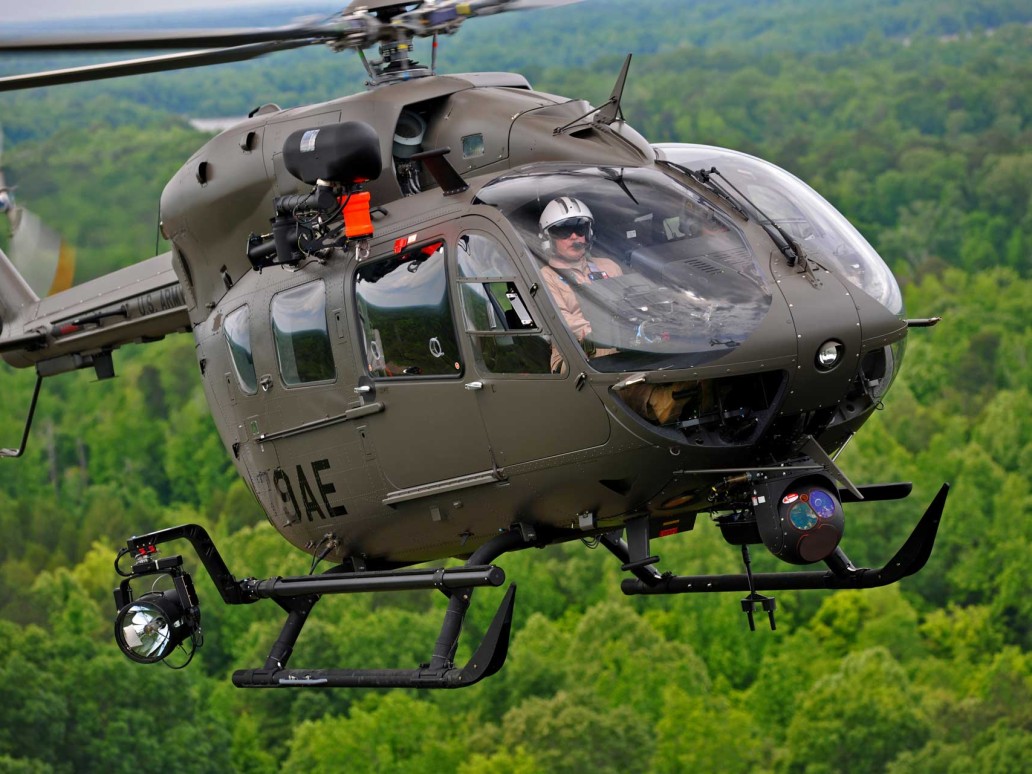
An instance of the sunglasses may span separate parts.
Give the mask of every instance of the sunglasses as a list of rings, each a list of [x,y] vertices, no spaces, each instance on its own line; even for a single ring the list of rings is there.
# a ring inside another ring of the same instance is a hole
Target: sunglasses
[[[554,238],[565,239],[575,235],[586,238],[590,232],[591,228],[590,222],[586,220],[579,220],[577,221],[567,222],[556,225],[550,228],[549,232]]]

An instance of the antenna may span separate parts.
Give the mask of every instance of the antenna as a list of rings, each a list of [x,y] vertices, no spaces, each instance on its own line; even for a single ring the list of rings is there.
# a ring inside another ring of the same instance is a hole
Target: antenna
[[[632,54],[628,54],[625,60],[609,100],[597,112],[594,119],[595,123],[610,125],[618,119],[623,120],[623,116],[621,108],[621,102]]]

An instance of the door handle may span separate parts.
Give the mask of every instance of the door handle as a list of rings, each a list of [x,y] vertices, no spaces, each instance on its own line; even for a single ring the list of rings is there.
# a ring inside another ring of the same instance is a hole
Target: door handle
[[[478,391],[483,389],[484,385],[483,381],[473,381],[464,385],[464,388],[469,391]]]

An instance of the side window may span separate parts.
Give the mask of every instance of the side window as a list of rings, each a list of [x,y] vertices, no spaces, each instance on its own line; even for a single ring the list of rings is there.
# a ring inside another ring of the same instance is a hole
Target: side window
[[[336,377],[326,319],[326,296],[323,281],[315,281],[275,294],[271,303],[271,316],[276,350],[282,379],[285,385],[295,386],[316,382],[331,381]]]
[[[513,281],[467,282],[461,283],[466,326],[468,331],[501,332],[516,330],[536,329],[536,324]]]
[[[253,396],[257,391],[257,379],[253,360],[250,335],[250,316],[248,306],[243,306],[227,315],[223,325],[223,329],[239,385],[242,391]]]
[[[462,236],[459,241],[457,253],[457,260],[460,276],[465,278],[482,277],[516,277],[515,267],[509,254],[493,239],[483,234],[471,233]]]
[[[356,271],[355,294],[368,370],[373,377],[457,376],[462,369],[448,292],[444,242],[435,242],[386,259],[363,265]]]
[[[517,273],[511,258],[497,242],[486,235],[471,233],[460,237],[457,253],[465,327],[485,368],[490,372],[516,374],[545,374],[562,372],[563,361],[548,335],[544,334],[521,294],[515,280]]]

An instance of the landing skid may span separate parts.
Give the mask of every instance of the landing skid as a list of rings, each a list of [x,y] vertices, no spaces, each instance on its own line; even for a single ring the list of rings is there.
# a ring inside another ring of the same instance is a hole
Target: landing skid
[[[602,537],[602,544],[624,562],[624,568],[636,576],[622,581],[621,588],[625,595],[645,595],[726,592],[747,592],[749,596],[743,600],[743,609],[747,614],[752,628],[755,603],[759,603],[774,628],[774,598],[760,596],[757,591],[812,589],[863,589],[889,585],[918,572],[924,567],[931,553],[950,486],[944,483],[907,540],[888,563],[879,569],[857,568],[839,547],[826,559],[827,571],[752,573],[747,546],[742,545],[746,568],[746,573],[725,575],[685,575],[661,574],[651,566],[657,558],[649,556],[647,535],[629,535],[626,544],[616,532]],[[865,501],[903,497],[910,491],[899,484],[860,488]]]
[[[300,632],[304,619],[312,605],[305,600],[292,611],[263,669],[239,670],[233,674],[233,684],[242,688],[309,687],[441,688],[454,688],[472,685],[498,671],[504,664],[507,653],[515,600],[516,585],[510,585],[481,644],[469,662],[461,668],[455,667],[450,656],[444,656],[443,651],[453,652],[455,640],[443,631],[438,641],[433,661],[415,669],[360,670],[356,669],[286,669],[286,659]],[[468,607],[472,588],[467,588],[454,595],[451,600],[464,597],[463,606]],[[450,605],[445,621],[446,628],[452,610]]]
[[[476,586],[502,586],[505,572],[490,563],[506,552],[571,539],[569,535],[540,535],[525,523],[498,535],[473,552],[463,566],[434,569],[399,569],[368,571],[342,565],[319,575],[235,580],[206,531],[198,525],[186,525],[131,538],[119,556],[132,555],[134,563],[126,572],[115,566],[124,579],[116,592],[116,639],[128,657],[147,663],[165,659],[170,652],[152,645],[157,627],[171,632],[169,648],[179,648],[188,636],[195,647],[200,637],[200,606],[180,556],[159,557],[157,546],[177,539],[189,540],[226,604],[239,605],[272,598],[288,616],[262,668],[235,671],[233,684],[246,688],[322,687],[455,688],[472,685],[500,670],[506,659],[515,603],[515,584],[508,588],[486,633],[471,659],[460,667],[454,661],[462,626]],[[773,597],[761,595],[760,590],[872,588],[892,584],[922,569],[930,556],[950,487],[944,484],[905,543],[881,569],[857,568],[839,547],[825,559],[826,571],[752,573],[748,544],[741,543],[745,573],[725,575],[683,576],[659,572],[654,566],[660,558],[649,553],[649,518],[641,516],[626,523],[625,529],[600,535],[598,541],[621,560],[624,570],[635,576],[622,581],[621,588],[626,595],[747,592],[741,607],[755,629],[754,612],[766,613],[773,630],[776,605]],[[323,595],[416,589],[439,590],[450,598],[431,658],[414,669],[289,668],[288,663],[303,628],[317,602]],[[891,484],[857,488],[854,501],[868,502],[906,497],[910,485]],[[175,589],[145,593],[135,601],[131,582],[157,575],[171,576]]]
[[[165,573],[182,575],[180,556],[158,558],[157,545],[176,539],[189,539],[226,604],[250,604],[262,599],[274,599],[287,613],[287,619],[262,668],[234,672],[233,683],[242,688],[323,687],[454,688],[471,685],[499,671],[506,659],[515,602],[516,585],[510,585],[481,643],[467,665],[455,666],[454,658],[462,625],[476,586],[502,586],[505,576],[500,567],[488,564],[503,553],[529,546],[534,531],[525,529],[500,534],[476,550],[462,567],[431,569],[407,569],[367,572],[348,572],[339,567],[317,576],[235,580],[204,528],[197,525],[186,525],[129,539],[128,551],[135,559],[115,595],[119,610],[132,603],[131,581],[135,579]],[[450,598],[431,660],[414,669],[301,669],[286,666],[311,610],[323,595],[413,589],[439,590]],[[199,627],[199,605],[194,615]]]

